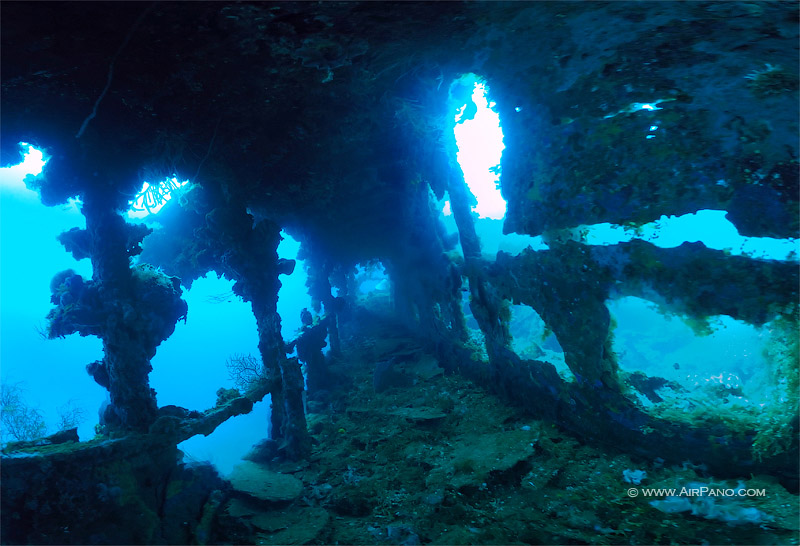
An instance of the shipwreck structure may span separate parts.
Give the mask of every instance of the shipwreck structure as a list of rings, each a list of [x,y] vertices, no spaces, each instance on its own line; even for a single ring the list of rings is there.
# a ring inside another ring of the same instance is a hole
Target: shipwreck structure
[[[711,418],[698,423],[655,415],[637,402],[615,359],[607,300],[633,294],[697,320],[722,313],[756,326],[778,319],[797,327],[798,279],[797,263],[750,259],[688,243],[668,250],[642,241],[593,248],[574,236],[575,227],[606,222],[634,226],[703,209],[724,210],[741,235],[796,239],[800,233],[798,206],[797,12],[795,3],[678,2],[206,3],[4,3],[2,27],[2,164],[15,163],[19,141],[45,149],[50,158],[36,185],[45,206],[80,197],[87,226],[59,236],[66,250],[93,263],[91,280],[67,272],[54,279],[49,335],[96,335],[104,341],[104,357],[86,368],[112,399],[104,415],[105,437],[79,449],[45,445],[60,481],[30,471],[38,459],[10,453],[3,458],[3,542],[60,542],[58,518],[41,512],[31,500],[81,490],[52,509],[62,515],[92,503],[86,483],[107,484],[113,471],[132,476],[116,494],[155,521],[172,512],[147,496],[149,488],[191,482],[173,462],[177,442],[212,429],[270,393],[273,417],[264,426],[284,458],[301,461],[313,452],[303,404],[303,377],[298,359],[288,357],[276,306],[281,274],[291,274],[295,264],[277,257],[282,228],[302,242],[312,297],[324,312],[335,353],[343,352],[337,332],[357,329],[351,278],[356,265],[380,260],[393,284],[393,319],[420,338],[447,371],[464,375],[528,413],[557,425],[588,444],[624,449],[630,455],[680,464],[687,455],[721,477],[769,473],[796,488],[798,421],[784,417],[771,444],[757,430]],[[148,382],[151,357],[188,311],[181,291],[210,271],[234,281],[234,293],[251,304],[267,379],[246,393],[222,393],[218,406],[204,413],[159,406]],[[473,73],[489,86],[503,123],[502,193],[509,205],[503,231],[544,237],[550,249],[485,258],[470,210],[471,195],[455,162],[451,82]],[[549,363],[523,359],[510,348],[509,309],[510,303],[530,305],[558,337],[574,381],[566,381]],[[144,180],[177,174],[191,182],[161,213],[156,230],[126,222],[123,215]],[[448,192],[463,258],[456,259],[433,204]],[[152,524],[125,538],[130,542],[189,540]],[[463,291],[486,344],[477,352],[464,324]],[[796,389],[787,414],[796,410],[797,363],[787,359],[782,373]],[[207,540],[202,523],[194,522],[192,540]],[[643,138],[650,125],[659,125],[659,139]],[[199,513],[210,514],[219,503],[212,498]]]

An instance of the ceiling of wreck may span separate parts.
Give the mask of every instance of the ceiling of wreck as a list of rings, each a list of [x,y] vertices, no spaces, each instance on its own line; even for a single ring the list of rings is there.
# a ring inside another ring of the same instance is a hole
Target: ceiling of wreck
[[[450,81],[469,71],[487,78],[505,130],[502,189],[509,204],[505,230],[536,235],[551,230],[601,222],[642,224],[666,214],[683,214],[705,208],[724,209],[743,235],[787,237],[798,236],[797,9],[794,3],[643,2],[423,3],[320,2],[280,3],[50,3],[4,2],[2,28],[2,164],[15,162],[17,141],[37,143],[53,155],[41,191],[45,204],[57,204],[97,183],[116,187],[122,208],[146,175],[180,173],[217,195],[245,203],[250,209],[354,259],[384,256],[412,222],[409,199],[419,181],[427,181],[439,195],[446,187],[450,161],[447,98]],[[659,125],[659,139],[644,138],[651,125]],[[654,104],[657,110],[637,110],[635,104]]]
[[[81,190],[81,185],[99,178],[116,181],[128,194],[139,189],[141,173],[161,175],[176,172],[242,201],[287,225],[298,224],[319,235],[335,232],[343,242],[356,234],[374,233],[389,241],[403,216],[404,192],[427,157],[422,140],[439,138],[446,125],[435,126],[443,114],[448,85],[441,82],[454,71],[444,64],[453,61],[447,33],[430,35],[431,25],[456,31],[469,26],[461,5],[363,5],[354,3],[242,4],[199,3],[131,4],[46,4],[51,15],[22,3],[4,6],[3,59],[3,149],[10,154],[19,140],[41,143],[57,154],[43,192],[45,202],[56,203]],[[107,81],[110,87],[81,138],[75,137]],[[409,138],[408,127],[423,137],[416,143]]]

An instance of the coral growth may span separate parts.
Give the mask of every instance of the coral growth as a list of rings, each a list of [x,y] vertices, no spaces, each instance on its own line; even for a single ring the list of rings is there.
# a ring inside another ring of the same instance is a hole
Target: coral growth
[[[247,355],[233,355],[227,359],[225,365],[228,370],[229,378],[237,389],[242,392],[246,392],[259,384],[265,383],[269,381],[269,376],[260,359],[249,354]]]
[[[763,98],[790,92],[797,91],[800,86],[800,81],[797,73],[793,73],[788,71],[781,66],[767,63],[763,68],[757,69],[749,73],[745,77],[748,86],[756,96]]]

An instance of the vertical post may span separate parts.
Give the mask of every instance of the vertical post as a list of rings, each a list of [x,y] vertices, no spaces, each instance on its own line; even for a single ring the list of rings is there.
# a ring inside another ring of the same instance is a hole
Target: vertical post
[[[129,263],[129,232],[127,224],[111,204],[100,196],[88,194],[82,210],[91,242],[91,261],[93,269],[93,281],[97,288],[104,322],[101,335],[104,353],[103,365],[108,376],[108,387],[111,402],[107,408],[103,417],[104,423],[112,429],[133,430],[145,433],[156,418],[157,406],[154,392],[149,386],[148,374],[152,369],[150,362],[159,341],[151,338],[144,327],[134,292],[134,282]]]
[[[299,363],[296,359],[287,359],[285,345],[281,333],[281,318],[277,311],[278,292],[281,286],[278,274],[287,272],[287,264],[278,260],[277,249],[280,238],[280,227],[272,222],[262,221],[235,243],[240,245],[232,255],[228,264],[231,273],[238,279],[234,291],[250,302],[258,326],[259,348],[263,364],[273,379],[275,387],[272,391],[271,435],[274,440],[282,438],[286,441],[288,457],[295,459],[307,457],[311,450],[311,441],[307,430],[303,402],[304,382]]]
[[[463,177],[458,176],[453,170],[449,183],[449,191],[451,206],[459,232],[472,299],[470,306],[474,316],[485,336],[488,356],[496,371],[504,353],[503,349],[507,348],[511,340],[504,304],[486,279],[480,263],[481,250],[480,242],[476,233]]]

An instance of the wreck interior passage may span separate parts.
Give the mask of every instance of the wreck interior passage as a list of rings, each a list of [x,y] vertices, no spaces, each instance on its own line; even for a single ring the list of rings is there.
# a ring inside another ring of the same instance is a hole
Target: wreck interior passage
[[[800,349],[798,319],[800,210],[797,4],[789,2],[552,2],[90,3],[4,2],[0,34],[0,544],[798,544]]]

